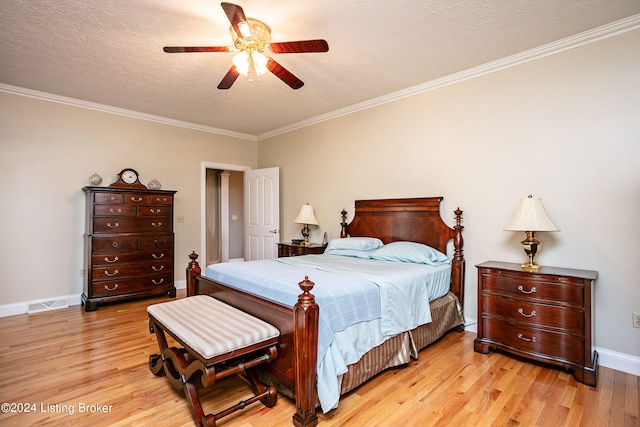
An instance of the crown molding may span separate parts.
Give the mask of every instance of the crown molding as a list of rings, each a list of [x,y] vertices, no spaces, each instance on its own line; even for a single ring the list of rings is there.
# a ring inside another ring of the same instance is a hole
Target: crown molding
[[[494,61],[401,90],[397,91],[337,110],[258,135],[258,141],[335,118],[374,107],[408,97],[427,92],[460,82],[536,60],[627,32],[640,28],[640,13],[624,19],[557,41]]]
[[[256,136],[198,124],[173,119],[140,112],[111,106],[58,95],[20,87],[2,83],[0,83],[0,91],[63,104],[115,114],[133,118],[196,130],[211,133],[242,139],[257,141]]]

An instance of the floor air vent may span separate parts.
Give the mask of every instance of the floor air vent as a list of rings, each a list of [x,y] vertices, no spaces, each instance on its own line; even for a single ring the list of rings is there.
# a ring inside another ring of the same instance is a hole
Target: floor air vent
[[[58,309],[65,308],[69,308],[68,298],[60,298],[54,300],[44,301],[32,303],[29,303],[28,308],[28,314],[30,314]]]

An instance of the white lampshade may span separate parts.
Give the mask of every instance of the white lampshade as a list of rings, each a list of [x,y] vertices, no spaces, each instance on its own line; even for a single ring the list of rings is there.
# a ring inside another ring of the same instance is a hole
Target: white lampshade
[[[310,204],[306,204],[302,206],[298,215],[294,221],[295,223],[304,224],[318,225],[317,219],[314,214],[313,208]]]
[[[506,231],[558,231],[555,225],[551,222],[544,209],[541,198],[529,196],[526,198],[521,198],[515,213],[505,227]]]

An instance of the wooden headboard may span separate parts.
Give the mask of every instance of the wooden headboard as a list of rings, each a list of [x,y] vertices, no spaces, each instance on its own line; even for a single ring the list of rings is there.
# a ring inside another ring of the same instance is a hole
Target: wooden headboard
[[[463,305],[465,264],[463,253],[463,244],[461,218],[462,212],[459,208],[454,211],[455,226],[449,227],[442,219],[440,213],[440,203],[444,197],[428,197],[424,198],[416,198],[361,200],[356,201],[354,217],[350,223],[346,223],[346,211],[342,210],[341,237],[353,236],[376,237],[382,240],[385,244],[395,241],[411,241],[425,244],[447,254],[447,243],[453,239],[454,252],[452,259],[452,269],[451,290]]]

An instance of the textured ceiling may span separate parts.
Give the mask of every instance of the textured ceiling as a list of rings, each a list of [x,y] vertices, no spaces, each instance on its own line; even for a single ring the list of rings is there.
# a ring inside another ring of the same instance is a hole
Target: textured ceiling
[[[243,7],[247,17],[259,19],[271,26],[273,42],[324,38],[331,48],[328,53],[287,54],[273,55],[276,60],[306,83],[300,90],[292,90],[270,73],[251,82],[241,76],[230,90],[218,90],[216,86],[230,67],[232,53],[200,53],[166,54],[161,50],[164,45],[231,45],[229,23],[219,2],[200,0],[3,0],[0,6],[0,84],[36,91],[212,128],[221,132],[255,138],[408,88],[560,40],[640,13],[640,0],[496,0],[484,2],[475,0],[247,0],[235,2]]]

